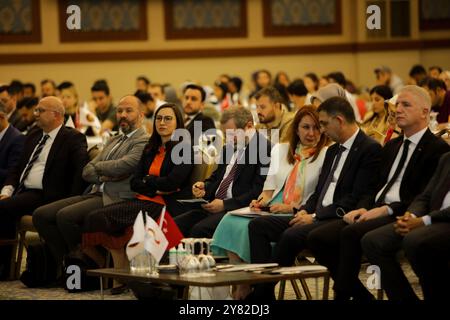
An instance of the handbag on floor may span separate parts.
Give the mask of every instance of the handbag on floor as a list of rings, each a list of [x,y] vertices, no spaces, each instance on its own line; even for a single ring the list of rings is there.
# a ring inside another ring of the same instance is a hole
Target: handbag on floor
[[[33,288],[40,287],[53,283],[56,279],[56,264],[49,248],[44,242],[40,242],[36,243],[30,244],[27,247],[27,252],[26,267],[25,271],[21,274],[20,279],[27,287]]]

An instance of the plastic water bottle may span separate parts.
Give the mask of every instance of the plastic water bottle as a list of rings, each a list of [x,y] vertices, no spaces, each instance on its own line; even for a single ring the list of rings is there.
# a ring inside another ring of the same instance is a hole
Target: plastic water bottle
[[[169,264],[172,265],[177,265],[177,253],[178,253],[176,248],[174,247],[169,250]]]

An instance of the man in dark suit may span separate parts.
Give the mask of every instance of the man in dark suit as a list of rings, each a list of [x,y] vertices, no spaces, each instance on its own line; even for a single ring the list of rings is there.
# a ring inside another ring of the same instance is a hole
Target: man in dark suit
[[[397,222],[381,227],[366,234],[361,242],[365,254],[370,262],[379,266],[381,273],[381,283],[389,298],[393,300],[418,300],[407,279],[403,273],[399,263],[396,258],[396,254],[399,250],[403,249],[414,271],[419,278],[422,287],[425,300],[431,300],[448,301],[450,297],[450,274],[449,270],[450,248],[450,153],[446,152],[441,158],[434,174],[425,189],[411,204],[403,216],[397,218]]]
[[[10,124],[20,131],[26,130],[26,124],[22,120],[20,115],[16,107],[18,99],[19,94],[17,86],[12,86],[4,85],[0,87],[0,100],[5,104],[6,108],[6,113],[8,117]]]
[[[37,131],[27,137],[22,155],[17,166],[10,172],[0,193],[0,238],[6,239],[13,238],[15,233],[15,224],[21,216],[32,213],[34,209],[44,204],[69,196],[81,194],[85,186],[82,177],[82,170],[88,159],[87,150],[87,144],[85,136],[77,131],[63,126],[64,112],[64,107],[61,100],[55,97],[46,97],[41,100],[35,111],[37,124],[42,130]],[[9,247],[4,247],[0,250],[7,250],[0,253],[0,265],[4,265],[6,270],[9,265],[9,260],[11,252]]]
[[[199,181],[193,185],[192,192],[196,198],[203,198],[210,203],[203,204],[201,209],[192,210],[175,218],[175,221],[185,236],[200,238],[204,237],[211,238],[218,224],[226,212],[247,206],[254,199],[261,193],[270,162],[271,143],[262,135],[256,132],[254,128],[252,115],[250,111],[242,107],[231,107],[223,113],[221,120],[222,129],[226,134],[228,142],[223,149],[218,167],[213,173],[210,178],[203,182]],[[239,133],[245,134],[245,138],[242,134],[238,138]]]
[[[189,131],[192,144],[194,146],[198,145],[200,135],[204,133],[209,129],[215,129],[215,125],[213,120],[202,113],[204,107],[204,103],[206,96],[204,89],[200,86],[194,84],[190,84],[185,87],[184,91],[183,104],[183,109],[185,113],[185,128]]]
[[[336,143],[328,149],[316,189],[304,205],[300,207],[294,217],[287,217],[273,216],[256,218],[249,223],[249,232],[251,259],[252,263],[275,262],[282,266],[289,266],[293,265],[296,255],[307,247],[307,238],[310,231],[339,219],[340,213],[353,209],[366,193],[372,192],[377,184],[373,172],[377,170],[379,165],[379,155],[381,146],[362,132],[357,125],[352,107],[346,99],[341,97],[333,97],[322,103],[319,108],[319,118],[322,129]],[[274,284],[257,286],[249,298],[258,298],[273,299]],[[273,256],[272,254],[272,242],[277,242]]]
[[[4,184],[8,171],[12,169],[18,162],[22,153],[25,136],[21,134],[19,130],[9,124],[6,111],[6,107],[0,100],[0,188]]]
[[[416,86],[406,86],[401,90],[397,100],[396,123],[403,130],[404,135],[390,141],[385,145],[382,151],[380,172],[373,171],[373,175],[379,176],[380,180],[376,191],[366,197],[355,210],[349,212],[340,220],[316,230],[310,234],[309,239],[310,248],[319,262],[328,267],[335,283],[336,300],[342,300],[366,300],[374,298],[361,282],[358,277],[362,255],[360,243],[361,238],[368,232],[386,224],[395,221],[395,216],[402,215],[417,194],[423,191],[434,171],[441,155],[450,150],[449,146],[441,139],[434,136],[428,128],[428,122],[431,103],[426,91]]]

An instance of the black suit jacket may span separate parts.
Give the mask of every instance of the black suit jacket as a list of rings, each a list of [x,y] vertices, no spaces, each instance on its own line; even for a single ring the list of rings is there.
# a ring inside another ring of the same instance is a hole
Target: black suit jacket
[[[432,223],[439,222],[450,222],[450,207],[440,210],[444,198],[449,191],[450,185],[450,152],[446,152],[441,158],[434,174],[427,185],[424,191],[418,196],[414,200],[408,208],[409,211],[417,216],[423,216],[427,214],[431,215]]]
[[[2,187],[8,173],[13,167],[17,165],[22,154],[25,137],[19,130],[14,127],[10,125],[6,131],[5,134],[0,142],[0,188]]]
[[[395,215],[403,215],[408,207],[415,197],[423,191],[431,178],[438,164],[440,158],[443,153],[450,151],[450,146],[441,139],[435,136],[427,129],[416,147],[404,172],[400,187],[400,197],[401,201],[388,204],[393,210]],[[377,187],[377,191],[365,200],[362,207],[369,209],[377,205],[375,202],[376,194],[385,186],[388,181],[388,177],[403,141],[403,135],[388,142],[383,148],[381,154],[381,163],[379,175],[380,179]]]
[[[193,159],[194,153],[190,144],[177,144],[176,146],[167,150],[160,171],[160,176],[148,175],[149,169],[154,159],[157,154],[157,150],[152,150],[148,144],[145,148],[137,167],[134,175],[130,182],[131,190],[143,195],[150,197],[154,197],[157,191],[170,192],[171,194],[163,196],[170,214],[175,216],[183,212],[182,205],[177,202],[177,199],[186,199],[191,197],[191,192],[190,176],[194,165]],[[173,161],[178,154],[178,150],[180,157],[187,157],[185,162],[178,164]],[[190,155],[185,154],[186,151],[190,151]],[[174,152],[172,155],[172,149]]]
[[[244,153],[245,161],[242,165],[238,163],[232,187],[232,198],[224,200],[225,211],[228,211],[248,206],[252,200],[257,198],[261,192],[265,181],[270,161],[271,142],[267,140],[264,136],[256,132],[248,144]],[[228,164],[234,152],[233,147],[227,144],[222,150],[221,159],[217,168],[213,173],[210,178],[205,181],[205,199],[211,201],[215,199],[215,195],[219,186],[222,181]]]
[[[192,145],[198,145],[199,131],[195,137],[194,133],[194,122],[201,122],[202,128],[202,133],[203,133],[209,129],[215,129],[215,124],[213,120],[209,117],[205,116],[202,112],[199,112],[189,123],[185,128],[186,129],[187,129],[190,135]]]
[[[82,178],[82,170],[88,160],[86,137],[75,129],[62,126],[59,131],[51,147],[44,170],[43,181],[43,195],[46,202],[50,202],[72,196],[81,194],[86,186]],[[18,165],[11,172],[5,181],[5,185],[11,185],[15,188],[18,188],[20,177],[28,162],[36,146],[42,137],[43,133],[42,129],[35,131],[26,138],[23,153]]]
[[[336,218],[337,209],[341,208],[346,212],[353,210],[359,207],[358,205],[365,195],[371,194],[376,190],[377,180],[377,175],[373,173],[377,172],[380,164],[380,158],[381,146],[374,140],[369,138],[361,129],[356,137],[347,157],[337,182],[333,198],[333,203],[322,210],[322,215],[318,219]],[[300,208],[300,210],[305,210],[309,213],[315,213],[319,197],[333,164],[334,159],[339,149],[339,145],[337,143],[328,148],[317,186],[314,192],[307,201],[305,205]]]
[[[9,118],[9,123],[15,127],[17,129],[22,132],[23,131],[25,131],[27,126],[25,122],[23,122],[21,117],[17,109],[16,108]]]

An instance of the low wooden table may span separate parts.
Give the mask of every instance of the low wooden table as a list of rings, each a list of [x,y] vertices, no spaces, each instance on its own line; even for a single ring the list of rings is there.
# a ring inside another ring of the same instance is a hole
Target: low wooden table
[[[89,276],[100,276],[101,293],[102,299],[104,298],[103,285],[103,277],[121,280],[124,282],[135,281],[143,281],[158,284],[167,284],[183,287],[182,299],[188,299],[189,286],[208,287],[213,287],[246,284],[255,284],[269,282],[277,282],[283,280],[290,280],[310,278],[317,278],[324,277],[324,282],[323,299],[327,300],[329,292],[329,280],[330,276],[328,271],[311,271],[293,274],[262,274],[251,272],[221,272],[213,271],[214,276],[209,276],[189,277],[185,275],[180,275],[176,273],[161,273],[157,275],[133,274],[129,270],[121,269],[107,268],[101,269],[87,270]]]

